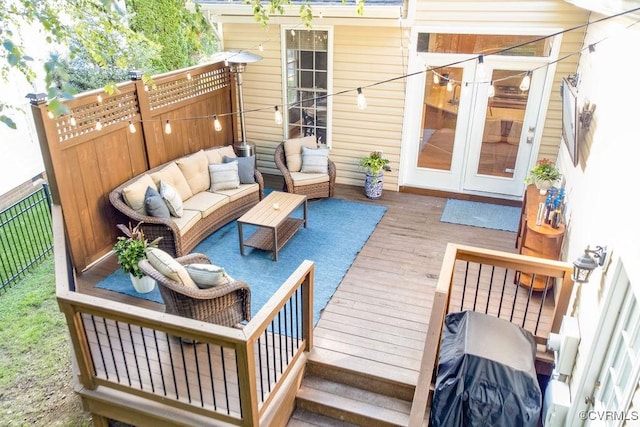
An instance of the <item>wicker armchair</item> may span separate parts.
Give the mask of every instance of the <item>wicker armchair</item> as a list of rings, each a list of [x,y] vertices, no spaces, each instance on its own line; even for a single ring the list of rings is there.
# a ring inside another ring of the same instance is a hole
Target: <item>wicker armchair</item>
[[[328,164],[328,179],[323,182],[317,182],[311,179],[307,184],[303,181],[294,179],[295,174],[301,174],[289,171],[287,167],[284,147],[284,143],[280,143],[276,148],[274,155],[275,164],[282,174],[284,179],[284,186],[283,190],[290,193],[305,195],[310,199],[319,198],[333,197],[336,175],[336,164],[329,159]]]
[[[243,282],[237,281],[207,289],[201,289],[195,290],[187,287],[168,278],[157,270],[146,259],[139,262],[140,267],[143,272],[157,281],[160,293],[164,301],[167,313],[202,321],[228,326],[233,326],[245,320],[249,321],[251,317],[250,298],[250,290],[249,285]],[[212,263],[204,254],[195,253],[175,259],[182,265],[197,263]]]

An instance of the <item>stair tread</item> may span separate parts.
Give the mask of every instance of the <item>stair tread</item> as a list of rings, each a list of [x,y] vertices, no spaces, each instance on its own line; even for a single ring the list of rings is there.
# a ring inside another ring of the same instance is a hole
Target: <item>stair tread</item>
[[[287,424],[287,427],[356,427],[356,425],[325,416],[317,413],[312,412],[302,408],[296,408]]]

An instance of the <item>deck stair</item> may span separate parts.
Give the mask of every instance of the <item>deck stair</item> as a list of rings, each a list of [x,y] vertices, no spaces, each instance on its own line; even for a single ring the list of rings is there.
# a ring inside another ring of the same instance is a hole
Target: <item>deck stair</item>
[[[315,354],[312,350],[307,366],[306,374],[296,396],[296,409],[288,425],[289,427],[312,426],[407,426],[413,395],[413,386],[392,381],[388,378],[374,376],[369,373],[345,368],[336,364],[330,364],[322,360],[322,355]],[[425,419],[424,426],[428,424]]]

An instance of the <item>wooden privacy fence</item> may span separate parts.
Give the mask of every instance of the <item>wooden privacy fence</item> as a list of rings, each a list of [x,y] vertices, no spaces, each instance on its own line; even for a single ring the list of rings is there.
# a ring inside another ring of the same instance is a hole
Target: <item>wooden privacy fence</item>
[[[101,90],[84,93],[65,103],[70,110],[69,114],[55,118],[51,116],[46,103],[46,97],[38,95],[32,98],[32,111],[54,202],[63,206],[73,264],[79,272],[108,252],[117,238],[116,223],[124,221],[109,204],[108,195],[113,188],[153,167],[199,150],[233,143],[237,125],[230,112],[235,109],[235,89],[234,76],[223,63],[214,63],[181,70],[153,77],[155,85],[149,86],[139,79],[119,84],[117,93],[110,95]],[[222,131],[214,131],[213,118],[217,114],[223,125]],[[164,130],[168,120],[173,130],[168,135]]]
[[[295,395],[303,373],[306,355],[313,345],[313,293],[314,263],[305,260],[255,316],[241,329],[212,324],[128,305],[74,292],[74,277],[66,260],[67,255],[60,207],[54,205],[53,213],[56,263],[56,290],[58,303],[66,318],[74,353],[74,374],[78,382],[76,389],[95,420],[113,419],[132,424],[195,425],[214,425],[219,422],[245,426],[272,425],[285,425],[293,408]]]
[[[449,244],[444,257],[431,311],[418,380],[413,401],[409,427],[421,426],[437,371],[438,357],[442,330],[446,314],[458,311],[473,311],[480,312],[507,320],[532,333],[537,345],[545,345],[550,332],[558,333],[562,319],[567,310],[573,287],[571,276],[573,269],[569,263],[454,244]],[[533,291],[531,285],[537,277],[543,278],[546,285],[541,292]],[[546,352],[538,350],[538,358],[549,362]]]

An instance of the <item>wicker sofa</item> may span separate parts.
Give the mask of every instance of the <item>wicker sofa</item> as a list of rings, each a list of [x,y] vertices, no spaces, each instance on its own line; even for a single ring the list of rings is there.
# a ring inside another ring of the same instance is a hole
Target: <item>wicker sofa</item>
[[[236,163],[251,160],[252,183],[247,181],[245,167],[245,181],[235,188],[227,188],[215,182],[211,166],[227,169],[230,158],[235,156],[231,145],[197,152],[153,168],[125,182],[113,190],[109,196],[111,205],[125,216],[134,225],[142,221],[141,227],[149,241],[162,237],[158,246],[175,257],[183,256],[190,253],[195,246],[213,232],[229,222],[238,218],[261,200],[264,195],[264,181],[262,175],[253,165],[254,158],[238,158]],[[172,212],[170,217],[160,217],[149,214],[145,200],[145,193],[150,187],[158,191],[167,187],[166,182],[177,192],[183,209],[179,218]]]

